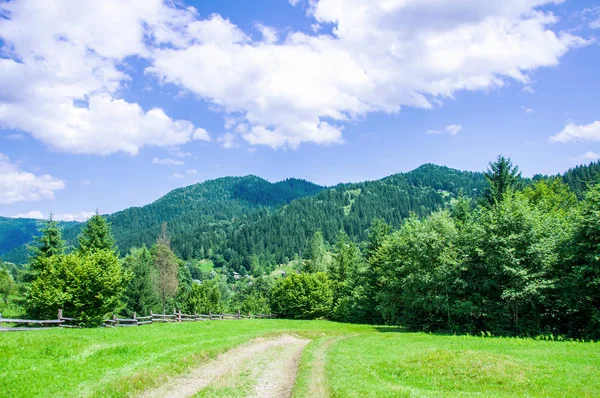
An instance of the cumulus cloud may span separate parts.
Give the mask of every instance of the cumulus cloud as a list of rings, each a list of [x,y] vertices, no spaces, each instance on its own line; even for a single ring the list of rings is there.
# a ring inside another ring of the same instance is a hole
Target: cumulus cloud
[[[173,177],[176,178],[180,179],[184,178],[184,176],[178,173],[173,174]]]
[[[186,174],[189,175],[193,175],[197,174],[197,170],[195,169],[188,169],[187,171],[186,169]]]
[[[25,201],[34,201],[46,199],[53,199],[55,191],[66,188],[64,182],[56,178],[46,174],[42,175],[37,175],[23,170],[16,164],[11,162],[7,155],[0,153],[0,204],[10,204]]]
[[[591,161],[600,159],[600,154],[597,153],[592,151],[589,151],[575,158],[574,159],[574,160],[578,160]]]
[[[202,18],[193,7],[181,8],[160,0],[48,1],[43,8],[34,0],[2,3],[11,19],[0,24],[0,34],[11,57],[0,59],[0,123],[6,127],[25,130],[55,149],[73,152],[106,154],[121,151],[135,154],[142,146],[177,146],[194,139],[211,140],[208,132],[185,121],[171,119],[160,109],[145,110],[117,97],[132,77],[127,74],[126,59],[132,56],[142,57],[151,64],[144,72],[162,83],[171,83],[205,100],[224,113],[226,119],[225,146],[234,146],[234,135],[253,145],[294,148],[303,143],[331,144],[343,142],[343,124],[359,120],[371,112],[395,113],[406,106],[430,109],[462,90],[486,90],[504,86],[509,81],[516,81],[529,88],[531,71],[556,64],[569,49],[589,43],[574,34],[552,30],[558,18],[541,7],[561,0],[451,1],[439,0],[287,0],[293,5],[308,5],[307,16],[315,28],[310,34],[291,30],[281,39],[274,28],[259,23],[260,38],[255,40],[229,20],[217,14]],[[328,34],[319,34],[318,26],[327,27]]]
[[[251,41],[230,21],[215,15],[195,23],[218,33],[219,41],[188,40],[190,28],[183,28],[173,47],[154,48],[152,56],[152,65],[145,71],[165,83],[173,83],[215,104],[227,114],[241,117],[243,128],[231,127],[231,131],[251,144],[293,148],[304,142],[326,144],[343,142],[342,127],[345,122],[359,119],[370,112],[398,112],[402,106],[430,108],[461,90],[482,90],[504,86],[508,79],[530,85],[529,73],[540,67],[556,65],[564,54],[574,47],[586,44],[585,40],[572,34],[555,32],[550,27],[558,20],[552,13],[541,11],[538,7],[555,2],[551,0],[516,0],[499,2],[426,0],[312,0],[307,13],[318,24],[332,26],[332,34],[312,35],[292,31],[281,42]],[[232,145],[229,138],[224,145]]]
[[[136,154],[143,146],[167,146],[183,144],[193,139],[207,139],[206,131],[200,131],[188,121],[172,119],[159,108],[144,110],[138,105],[118,98],[119,93],[131,78],[126,72],[125,59],[131,56],[146,57],[150,54],[144,39],[148,33],[159,36],[165,24],[172,23],[185,16],[186,12],[168,7],[160,0],[135,0],[124,3],[118,0],[108,0],[81,2],[76,0],[39,2],[34,0],[13,1],[0,4],[0,12],[9,17],[0,23],[0,37],[4,42],[1,49],[5,56],[0,59],[0,127],[25,131],[55,150],[74,153],[106,155],[117,152]]]
[[[93,216],[96,212],[87,212],[83,211],[76,213],[53,213],[52,216],[53,219],[59,221],[75,221],[82,222],[86,221]],[[41,219],[47,219],[50,214],[46,215],[41,212],[42,211],[35,210],[25,213],[16,214],[11,218],[18,218]]]
[[[426,131],[426,134],[442,134],[454,136],[458,134],[462,129],[462,125],[459,125],[453,124],[451,125],[446,126],[442,129],[436,130],[430,130]]]
[[[578,142],[587,141],[596,142],[600,141],[600,121],[596,121],[586,125],[578,125],[572,122],[567,123],[564,129],[550,138],[550,141],[555,142],[564,143],[572,141],[580,141]]]

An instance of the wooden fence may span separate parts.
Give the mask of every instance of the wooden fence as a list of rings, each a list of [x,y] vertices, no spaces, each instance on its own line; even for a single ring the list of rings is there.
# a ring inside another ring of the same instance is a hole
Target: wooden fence
[[[119,318],[115,315],[112,319],[105,320],[103,326],[111,328],[116,327],[126,327],[146,325],[154,323],[165,322],[190,322],[221,320],[231,320],[265,318],[276,318],[276,314],[252,314],[242,315],[238,310],[237,314],[184,314],[180,311],[176,311],[172,314],[152,314],[139,318],[135,312],[132,318]],[[55,326],[63,328],[73,328],[78,327],[78,319],[63,317],[63,310],[59,308],[57,319],[51,320],[39,320],[17,319],[3,318],[0,313],[0,332],[7,331],[43,330]],[[14,325],[16,326],[8,326],[4,324]]]

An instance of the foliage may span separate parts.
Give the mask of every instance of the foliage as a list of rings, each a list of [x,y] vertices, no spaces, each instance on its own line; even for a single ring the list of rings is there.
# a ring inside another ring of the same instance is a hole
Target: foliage
[[[96,213],[85,224],[78,239],[79,246],[78,250],[83,253],[87,253],[97,250],[103,250],[116,251],[115,240],[112,234],[110,223],[96,211]]]
[[[285,317],[297,319],[313,319],[327,317],[330,313],[332,309],[333,297],[331,282],[323,272],[312,274],[293,274],[285,278],[278,280],[271,291],[271,308],[275,313],[280,314]]]
[[[39,273],[43,270],[43,260],[55,256],[60,256],[64,254],[65,250],[65,243],[62,237],[62,230],[58,223],[52,219],[51,215],[48,220],[45,220],[39,231],[41,235],[35,239],[36,243],[35,245],[30,247],[31,255],[27,274],[25,276],[26,281],[30,281],[36,278]]]
[[[495,162],[490,162],[487,172],[484,175],[489,185],[485,192],[485,197],[489,204],[492,205],[501,201],[506,193],[517,188],[521,175],[517,166],[513,166],[510,159],[500,155]]]
[[[166,302],[176,294],[179,284],[178,274],[179,266],[178,259],[171,249],[169,239],[166,233],[166,222],[163,226],[162,234],[153,248],[153,256],[154,264],[158,272],[158,291],[162,306],[163,314],[166,310]]]
[[[16,285],[14,281],[12,276],[7,269],[0,268],[0,297],[5,305],[8,304],[8,297],[16,291]]]
[[[29,313],[38,319],[54,319],[60,307],[69,316],[80,320],[82,324],[89,326],[99,325],[107,314],[118,310],[121,296],[130,277],[129,273],[123,271],[114,253],[108,250],[94,250],[86,253],[77,252],[65,255],[56,255],[42,260],[42,270],[38,276],[31,284],[27,293],[27,305]]]
[[[317,230],[308,243],[304,255],[304,260],[302,268],[304,272],[312,273],[321,272],[325,272],[327,268],[326,255],[326,250],[322,232]]]
[[[185,313],[192,314],[205,314],[222,312],[221,296],[218,283],[213,280],[208,280],[200,283],[193,283],[189,291],[183,299],[184,305],[182,309]]]
[[[124,260],[123,267],[130,272],[132,276],[124,295],[126,313],[130,315],[134,312],[141,316],[147,315],[159,304],[160,300],[158,293],[158,272],[153,261],[152,253],[145,246],[139,249],[132,249],[130,253]]]

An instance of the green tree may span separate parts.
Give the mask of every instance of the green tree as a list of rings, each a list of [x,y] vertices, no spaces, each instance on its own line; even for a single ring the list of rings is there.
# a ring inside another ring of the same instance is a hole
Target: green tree
[[[384,244],[383,275],[384,282],[380,296],[384,315],[391,323],[403,323],[412,328],[430,330],[449,328],[452,322],[451,315],[452,298],[457,277],[460,254],[457,245],[458,231],[449,213],[445,211],[437,212],[422,220],[415,217],[410,218],[399,231],[391,235]]]
[[[28,269],[24,276],[26,282],[29,282],[36,278],[41,271],[44,263],[43,260],[53,256],[59,256],[64,254],[65,250],[65,243],[62,237],[62,230],[55,220],[53,219],[51,214],[47,220],[45,220],[39,230],[41,235],[35,239],[35,245],[31,246],[30,250],[32,254],[30,258]]]
[[[497,203],[503,200],[505,194],[511,190],[517,188],[520,180],[521,174],[517,166],[513,166],[511,159],[500,155],[495,162],[490,162],[488,169],[484,174],[489,185],[484,194],[487,201],[490,205]]]
[[[333,294],[331,283],[326,274],[322,272],[311,274],[293,274],[285,278],[279,279],[275,284],[271,292],[271,308],[273,312],[281,315],[287,318],[302,319],[312,319],[326,317],[330,315],[333,303]]]
[[[129,273],[124,271],[120,265],[116,256],[112,251],[104,250],[96,250],[86,253],[77,252],[60,256],[53,256],[42,260],[43,268],[39,275],[32,283],[27,295],[27,302],[28,312],[38,318],[55,318],[59,308],[63,308],[66,314],[77,319],[84,325],[91,326],[100,325],[106,315],[119,309],[121,304],[120,299],[130,278]]]
[[[575,244],[574,265],[569,276],[569,282],[566,287],[569,291],[570,310],[574,311],[575,333],[590,338],[596,339],[600,338],[600,185],[597,185],[586,193],[585,198],[581,205],[581,211],[575,237]]]
[[[166,231],[166,223],[163,223],[161,235],[158,237],[157,242],[153,248],[153,258],[154,264],[158,272],[158,291],[162,306],[163,314],[166,310],[166,302],[175,296],[177,292],[179,284],[178,273],[179,269],[179,265],[177,257],[170,248],[170,241]]]
[[[90,218],[84,226],[78,239],[80,252],[85,253],[96,250],[105,250],[116,251],[116,247],[115,240],[112,234],[110,225],[103,216],[102,216],[96,211],[95,215]]]
[[[363,259],[360,250],[356,244],[352,242],[345,232],[340,231],[335,247],[335,253],[327,274],[332,283],[333,297],[333,312],[334,318],[344,321],[350,320],[354,318],[353,314],[356,303],[355,290],[362,281],[360,276],[363,271]]]
[[[217,282],[213,280],[207,280],[200,283],[194,282],[188,292],[183,299],[183,308],[187,313],[194,314],[199,314],[218,313],[222,311],[220,290]]]
[[[0,296],[6,305],[8,302],[8,297],[15,292],[16,288],[16,284],[13,279],[9,271],[0,267]]]
[[[158,279],[158,273],[153,262],[152,254],[144,245],[142,248],[132,249],[129,254],[124,260],[124,268],[132,273],[132,278],[127,287],[125,294],[126,311],[130,314],[134,312],[140,315],[147,315],[160,301],[157,291]]]
[[[304,255],[303,271],[308,273],[325,272],[327,267],[326,258],[326,249],[322,232],[319,229],[308,242]]]

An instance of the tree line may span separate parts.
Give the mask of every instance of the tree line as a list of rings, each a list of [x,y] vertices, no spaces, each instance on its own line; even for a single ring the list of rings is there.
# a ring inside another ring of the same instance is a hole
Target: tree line
[[[265,313],[272,311],[286,317],[306,319],[323,318],[346,322],[401,325],[411,330],[526,335],[550,334],[597,339],[600,335],[600,187],[589,177],[586,185],[576,184],[581,193],[566,184],[580,169],[564,176],[523,179],[511,160],[500,156],[483,175],[485,185],[478,183],[478,177],[458,174],[463,186],[472,186],[466,193],[450,179],[439,178],[438,169],[422,169],[412,182],[400,175],[384,186],[368,187],[368,183],[324,191],[310,198],[298,199],[270,215],[257,213],[228,233],[238,237],[229,248],[210,253],[211,247],[195,258],[183,260],[177,256],[165,225],[152,247],[141,245],[119,258],[109,222],[97,214],[87,222],[74,249],[66,251],[59,226],[51,219],[46,222],[25,272],[9,269],[0,274],[0,293],[5,300],[19,285],[25,309],[30,316],[54,316],[58,307],[92,325],[109,313],[146,314],[150,311],[171,311],[176,308],[191,313],[234,311]],[[418,207],[394,208],[404,203],[419,203],[430,194],[433,210]],[[286,273],[271,273],[274,263],[285,266]],[[268,255],[278,244],[285,248],[283,252]],[[215,267],[204,269],[207,259],[212,259]],[[386,219],[373,216],[381,213],[396,216]],[[341,211],[327,202],[342,204]],[[379,210],[370,213],[368,203]],[[406,193],[418,195],[404,200]],[[318,210],[307,208],[322,203]],[[212,238],[209,232],[199,240]]]

